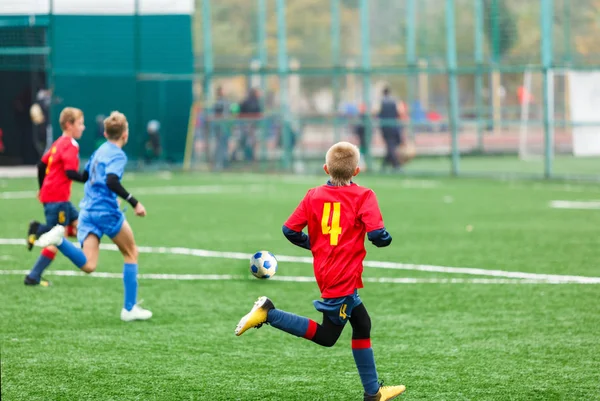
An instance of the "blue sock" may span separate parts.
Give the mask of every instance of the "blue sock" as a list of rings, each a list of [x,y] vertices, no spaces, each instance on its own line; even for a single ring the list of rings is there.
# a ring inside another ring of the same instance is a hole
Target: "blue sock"
[[[273,326],[281,330],[299,337],[303,337],[311,339],[316,329],[316,324],[313,329],[310,324],[311,320],[305,317],[299,316],[291,313],[276,309],[273,309],[268,312],[267,322]]]
[[[125,263],[123,271],[124,295],[124,308],[129,311],[133,308],[137,301],[137,292],[138,284],[137,280],[138,264],[133,264]]]
[[[86,256],[81,249],[77,248],[74,244],[64,238],[57,247],[62,254],[64,255],[74,264],[80,269],[86,264],[87,260]]]
[[[370,395],[376,394],[379,390],[379,386],[373,351],[371,347],[371,343],[370,339],[352,339],[352,351],[354,358],[365,392]]]
[[[35,280],[39,282],[44,271],[51,263],[54,258],[54,254],[51,252],[44,249],[37,260],[32,269],[28,275],[30,278]]]

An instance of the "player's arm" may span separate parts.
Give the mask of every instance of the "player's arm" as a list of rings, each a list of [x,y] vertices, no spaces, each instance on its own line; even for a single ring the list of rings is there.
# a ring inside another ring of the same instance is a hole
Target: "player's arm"
[[[376,247],[385,247],[390,245],[392,241],[392,238],[388,231],[385,229],[381,212],[379,208],[376,196],[373,191],[369,191],[359,210],[360,219],[365,224],[368,238]]]
[[[89,172],[85,169],[82,173],[78,171],[79,161],[79,147],[74,140],[70,145],[66,147],[65,152],[63,157],[65,174],[70,180],[79,182],[84,183],[88,180],[89,176]]]
[[[384,226],[384,228],[371,231],[367,233],[368,238],[375,246],[380,247],[385,247],[390,245],[392,241],[392,237],[391,236]]]
[[[37,170],[38,184],[40,189],[41,189],[45,178],[47,169],[49,164],[50,152],[46,152],[42,157],[38,163],[37,166]]]
[[[303,232],[304,227],[308,224],[306,209],[307,200],[308,195],[303,199],[295,210],[282,227],[283,234],[292,244],[310,250],[310,243],[308,235]]]
[[[77,170],[66,170],[65,172],[68,178],[71,180],[79,182],[84,183],[89,179],[89,173],[86,169],[82,172],[78,172]]]
[[[302,231],[295,231],[291,229],[284,225],[282,229],[284,236],[293,244],[306,249],[310,251],[310,243],[308,235]]]
[[[143,205],[129,192],[124,188],[120,181],[120,177],[122,177],[125,167],[127,163],[127,159],[124,152],[113,157],[106,166],[105,170],[106,176],[106,184],[109,189],[123,199],[130,203],[135,210],[135,214],[142,217],[146,215],[146,211]]]
[[[108,173],[106,177],[106,184],[108,188],[120,197],[127,201],[134,209],[138,205],[139,201],[130,193],[123,187],[117,174],[112,173]]]
[[[40,160],[37,165],[37,175],[39,187],[41,190],[46,174],[47,164]]]

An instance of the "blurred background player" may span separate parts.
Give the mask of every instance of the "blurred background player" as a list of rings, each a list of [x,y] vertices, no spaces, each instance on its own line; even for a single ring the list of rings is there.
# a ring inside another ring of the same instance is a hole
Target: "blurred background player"
[[[327,151],[324,170],[331,177],[327,184],[310,190],[283,226],[283,232],[290,242],[298,246],[311,250],[314,258],[314,271],[323,299],[314,303],[316,309],[324,315],[321,325],[308,318],[276,309],[268,297],[260,297],[250,312],[240,320],[235,332],[239,336],[249,329],[266,323],[293,335],[305,338],[325,347],[330,347],[335,344],[349,320],[352,327],[352,351],[364,389],[364,401],[380,401],[394,399],[405,391],[405,386],[383,386],[379,384],[370,337],[371,323],[369,315],[358,294],[358,289],[363,287],[362,279],[363,261],[366,254],[364,238],[367,233],[370,241],[377,247],[387,247],[392,241],[390,234],[386,231],[375,194],[372,190],[354,184],[351,179],[359,173],[359,149],[347,142],[339,142]],[[308,225],[309,236],[302,231]]]
[[[60,226],[56,226],[38,240],[38,244],[42,246],[54,245],[81,270],[89,274],[96,270],[98,258],[100,241],[105,233],[117,245],[124,258],[123,278],[124,286],[124,306],[121,312],[122,321],[146,320],[152,317],[152,313],[137,304],[137,289],[138,253],[131,228],[119,206],[117,195],[127,200],[134,208],[136,215],[144,217],[146,213],[144,206],[133,197],[120,183],[128,157],[121,148],[127,143],[129,134],[127,119],[122,113],[113,112],[104,122],[106,142],[98,148],[86,165],[84,174],[88,179],[84,187],[84,197],[80,204],[81,210],[77,234],[82,250],[78,249],[68,241],[64,240],[64,229]]]
[[[151,164],[153,162],[159,161],[161,156],[162,152],[160,141],[160,131],[161,125],[159,121],[155,120],[150,120],[147,125],[147,137],[145,145],[145,157],[144,159],[147,164]]]
[[[79,174],[79,146],[77,142],[85,129],[83,112],[78,108],[68,107],[61,111],[59,122],[64,134],[56,140],[42,157],[38,165],[39,200],[43,204],[46,223],[42,224],[36,221],[31,222],[29,226],[27,242],[28,249],[31,250],[36,240],[42,236],[57,225],[67,227],[67,235],[75,236],[78,217],[78,211],[70,201],[71,181],[86,182],[88,173]],[[34,266],[23,282],[27,285],[37,285],[48,286],[50,282],[41,277],[45,269],[50,265],[56,254],[57,248],[53,246],[46,246]]]
[[[84,197],[80,204],[81,211],[77,237],[82,247],[86,260],[85,265],[79,266],[85,273],[91,273],[96,270],[101,239],[105,234],[117,245],[124,258],[123,276],[124,290],[124,306],[121,312],[122,321],[146,320],[152,317],[152,312],[142,308],[137,303],[137,293],[138,253],[132,230],[119,206],[117,195],[129,202],[134,209],[136,215],[142,217],[146,215],[146,211],[143,205],[134,198],[120,183],[127,163],[127,156],[122,149],[127,143],[129,134],[127,118],[121,113],[113,111],[104,122],[104,136],[108,140],[95,151],[85,168],[89,175],[89,179],[86,183],[84,189]]]
[[[403,128],[399,120],[406,119],[406,113],[402,102],[400,102],[400,108],[396,99],[392,97],[389,87],[384,87],[382,95],[383,95],[378,116],[381,121],[381,130],[386,148],[386,153],[382,165],[382,171],[389,165],[395,171],[399,170],[402,163],[399,157],[398,151],[398,147],[402,146],[404,142],[403,133]]]

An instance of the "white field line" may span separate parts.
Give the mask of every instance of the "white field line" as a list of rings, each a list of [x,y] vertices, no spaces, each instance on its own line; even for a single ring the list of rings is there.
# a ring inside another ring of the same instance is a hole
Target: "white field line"
[[[166,186],[130,188],[130,192],[142,195],[181,195],[204,194],[244,193],[254,193],[267,191],[273,188],[268,185],[200,185],[196,186]],[[38,196],[36,191],[8,191],[4,192],[0,192],[0,199],[34,199]]]
[[[546,282],[592,284],[600,284],[600,277],[592,277],[565,275],[543,274],[474,268],[455,267],[428,265],[407,264],[403,263],[379,261],[365,261],[363,266],[373,268],[399,270],[404,270],[434,272],[450,274],[462,274],[516,279],[533,280],[542,280]],[[207,258],[215,258],[241,260],[249,260],[251,254],[240,252],[229,252],[215,251],[177,247],[173,248],[167,247],[158,247],[138,246],[139,253],[184,255]],[[281,262],[288,262],[308,264],[312,264],[313,260],[312,257],[300,257],[294,256],[280,255],[276,258]],[[15,245],[24,246],[24,239],[0,239],[0,245]],[[112,244],[101,244],[100,248],[104,250],[118,251],[118,248]]]
[[[501,279],[435,278],[364,278],[364,282],[373,283],[412,284],[509,284],[513,285],[528,284],[566,284],[562,281],[538,280]],[[151,280],[201,281],[220,281],[245,280],[253,276],[235,275],[195,274],[148,274],[138,274],[138,279]],[[302,283],[311,283],[315,281],[314,277],[304,276],[275,276],[268,280],[272,281],[276,281]],[[58,271],[50,270],[44,273],[48,275],[74,277],[83,277],[87,274],[73,270],[60,270]],[[122,274],[118,273],[94,272],[88,276],[95,278],[122,279]],[[17,275],[21,276],[29,273],[29,270],[0,270],[0,275]],[[594,284],[592,283],[577,283],[580,284]]]
[[[549,205],[551,208],[562,209],[576,209],[583,210],[600,209],[600,201],[579,201],[557,200],[552,200]]]
[[[134,187],[129,189],[130,192],[141,195],[182,195],[205,194],[241,193],[248,192],[253,193],[269,191],[276,189],[273,185],[263,184],[253,184],[249,185],[205,185],[183,186],[165,186],[143,187]],[[439,187],[439,183],[435,181],[419,180],[405,180],[395,184],[398,187],[417,189],[431,189]],[[37,191],[4,191],[0,193],[0,199],[35,199],[37,196]]]

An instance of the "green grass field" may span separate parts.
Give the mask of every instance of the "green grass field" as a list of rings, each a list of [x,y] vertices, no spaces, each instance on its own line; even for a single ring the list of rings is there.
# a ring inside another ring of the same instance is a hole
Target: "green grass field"
[[[310,186],[323,184],[325,177],[245,175],[128,174],[123,182],[145,205],[149,214],[144,220],[127,213],[141,247],[140,274],[165,274],[141,278],[139,296],[155,316],[148,322],[122,323],[119,318],[123,294],[121,278],[122,260],[118,252],[102,250],[97,276],[68,276],[55,273],[76,271],[63,256],[57,257],[46,277],[54,281],[51,288],[26,288],[21,281],[39,253],[39,247],[30,253],[17,240],[23,237],[28,220],[42,217],[42,209],[35,199],[36,179],[0,179],[0,313],[2,346],[1,400],[362,400],[362,389],[350,349],[349,326],[335,347],[326,349],[267,326],[235,338],[234,327],[259,295],[269,295],[277,307],[320,320],[310,301],[319,297],[317,285],[301,278],[313,276],[310,264],[285,261],[285,256],[311,256],[305,251],[290,244],[281,233],[281,225]],[[377,267],[388,261],[387,268],[365,267],[366,283],[361,295],[373,321],[372,338],[379,374],[386,384],[405,384],[409,390],[399,399],[412,400],[600,400],[600,281],[588,277],[600,277],[598,237],[600,210],[552,209],[550,200],[600,200],[600,185],[468,179],[417,179],[364,176],[356,181],[376,190],[386,224],[394,239],[391,247],[378,249],[367,243],[367,260]],[[267,248],[281,258],[276,279],[260,281],[250,277],[247,258],[230,252],[249,254]],[[74,184],[74,201],[81,199],[81,186]],[[455,270],[459,267],[482,270]]]

